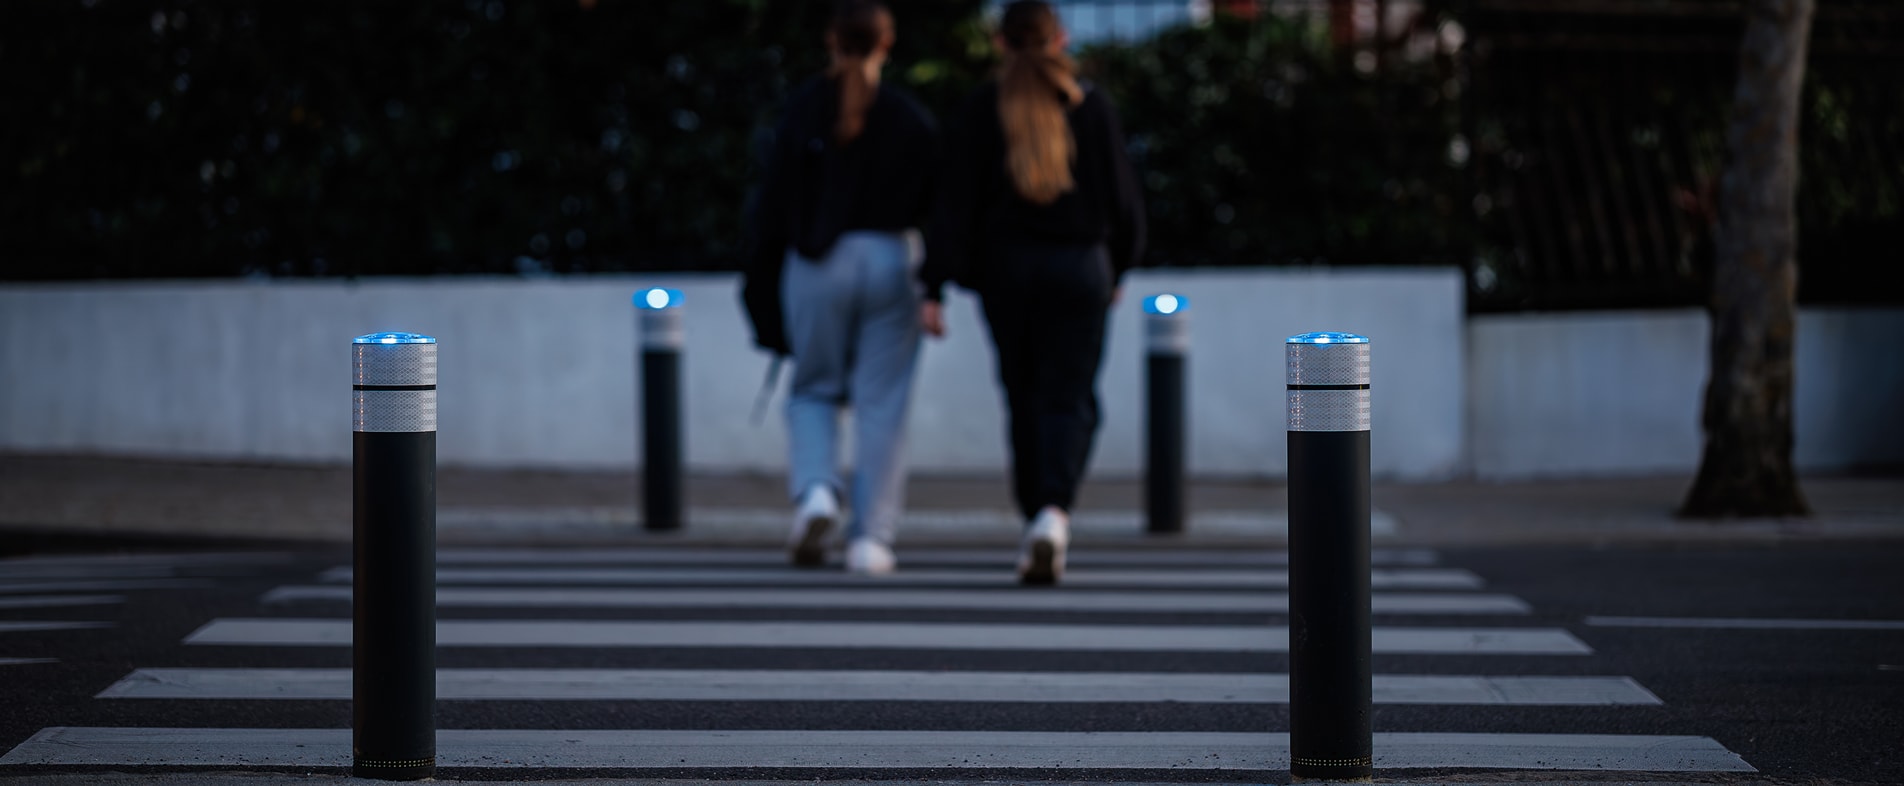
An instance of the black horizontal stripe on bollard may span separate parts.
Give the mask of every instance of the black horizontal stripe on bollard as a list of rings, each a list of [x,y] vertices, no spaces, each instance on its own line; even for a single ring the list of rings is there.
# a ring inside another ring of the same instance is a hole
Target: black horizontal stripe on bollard
[[[437,389],[437,385],[431,384],[407,385],[380,385],[354,384],[352,390],[361,391],[433,391]]]
[[[1370,390],[1370,384],[1288,384],[1286,389],[1294,391],[1345,391]]]

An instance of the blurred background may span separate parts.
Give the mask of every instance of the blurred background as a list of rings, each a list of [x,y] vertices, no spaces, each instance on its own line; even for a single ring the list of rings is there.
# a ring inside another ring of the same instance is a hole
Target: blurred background
[[[627,292],[650,281],[684,287],[701,310],[689,331],[706,373],[690,373],[690,462],[704,468],[773,469],[779,435],[738,426],[760,380],[732,299],[746,207],[783,97],[824,65],[820,37],[831,3],[758,0],[452,0],[253,3],[230,0],[25,0],[0,10],[0,308],[6,400],[0,402],[0,449],[335,461],[348,454],[335,422],[303,423],[335,397],[348,335],[399,328],[444,334],[446,462],[624,467],[632,458]],[[1233,359],[1289,332],[1346,328],[1384,339],[1376,471],[1402,477],[1689,471],[1697,461],[1715,194],[1743,27],[1738,0],[1062,0],[1083,71],[1118,104],[1148,206],[1152,244],[1141,286],[1192,291],[1198,320],[1202,358]],[[1892,0],[1818,0],[1800,118],[1799,465],[1816,469],[1904,465],[1904,414],[1887,414],[1904,388],[1892,341],[1904,340],[1904,253],[1904,5]],[[923,372],[918,465],[963,472],[1002,461],[981,327],[968,321]],[[942,117],[993,68],[986,0],[900,0],[898,45],[885,74]],[[1273,358],[1262,369],[1196,364],[1192,471],[1274,476],[1282,470],[1276,422],[1226,444],[1280,382]],[[1132,325],[1114,326],[1103,465],[1118,472],[1137,468]],[[615,334],[598,352],[525,358],[581,334]],[[164,336],[222,335],[178,358],[157,347]],[[114,360],[94,364],[76,355],[110,344]]]
[[[8,4],[0,37],[0,248],[6,280],[207,277],[329,277],[734,269],[759,147],[787,90],[824,65],[818,40],[830,3],[739,0],[657,4],[615,0],[460,0],[287,3],[32,0]],[[1121,106],[1152,217],[1155,266],[1430,265],[1464,269],[1471,311],[1703,304],[1712,195],[1738,52],[1740,9],[1728,0],[1072,0],[1059,3],[1088,74]],[[1876,274],[1900,259],[1888,234],[1904,226],[1904,7],[1889,0],[1820,0],[1812,40],[1803,114],[1801,303],[1904,302],[1904,276]],[[914,0],[898,4],[899,44],[887,74],[943,115],[992,65],[982,0]]]

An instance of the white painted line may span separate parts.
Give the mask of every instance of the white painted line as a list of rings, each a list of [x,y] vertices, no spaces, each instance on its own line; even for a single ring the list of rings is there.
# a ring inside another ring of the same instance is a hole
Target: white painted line
[[[1586,618],[1585,623],[1590,626],[1607,627],[1780,630],[1904,630],[1904,621],[1876,620],[1775,619],[1769,618],[1685,618],[1594,616]]]
[[[1016,577],[1007,566],[996,571],[927,569],[910,571],[902,565],[897,573],[872,579],[831,571],[798,570],[789,567],[769,568],[450,568],[437,570],[438,584],[685,586],[734,585],[841,586],[909,586],[1016,587]],[[1063,584],[1070,588],[1133,587],[1172,588],[1287,588],[1288,572],[1282,569],[1240,570],[1183,570],[1068,570]],[[1373,589],[1465,590],[1483,587],[1482,579],[1465,569],[1373,569],[1371,576]],[[353,575],[350,567],[338,567],[323,572],[321,581],[349,583]]]
[[[16,594],[62,592],[85,592],[192,588],[208,586],[208,581],[196,579],[150,579],[141,580],[27,581],[0,581],[0,594]]]
[[[647,622],[584,620],[449,620],[437,623],[438,647],[554,647],[851,648],[985,650],[1201,652],[1284,652],[1288,646],[1287,626],[1184,626],[811,622]],[[1540,628],[1376,628],[1372,631],[1372,648],[1377,653],[1440,654],[1591,654],[1591,648],[1564,630]],[[252,646],[346,646],[351,643],[352,623],[349,619],[215,619],[184,639],[186,644]]]
[[[293,555],[287,552],[183,552],[169,553],[23,556],[0,561],[0,567],[23,565],[87,565],[110,566],[145,565],[192,566],[214,566],[279,563],[291,560]]]
[[[601,588],[489,588],[441,587],[435,593],[439,607],[547,608],[568,607],[613,608],[754,608],[897,609],[1021,611],[1104,611],[1194,613],[1287,613],[1288,594],[1270,593],[1064,591],[1025,592],[1012,589],[937,590],[848,588],[740,589]],[[1529,605],[1513,596],[1472,593],[1433,593],[1401,594],[1375,593],[1371,600],[1373,613],[1431,615],[1530,614]],[[352,588],[337,586],[285,586],[268,591],[261,600],[267,603],[323,601],[346,603],[352,601]]]
[[[1187,732],[868,731],[450,730],[437,731],[437,766],[447,768],[578,768],[675,769],[816,768],[843,769],[1106,769],[1287,770],[1290,759],[1287,734]],[[1373,737],[1376,768],[1421,768],[1644,771],[1649,772],[1756,772],[1749,764],[1710,738],[1697,736],[1377,733]],[[193,729],[52,727],[44,729],[0,758],[0,765],[344,767],[351,762],[351,732],[347,729]]]
[[[721,549],[674,547],[561,549],[517,548],[466,548],[440,548],[436,560],[443,565],[786,565],[787,553],[778,549]],[[1202,567],[1287,566],[1288,551],[1246,548],[1233,550],[1145,549],[1084,549],[1068,556],[1069,567],[1124,566],[1134,565]],[[1010,570],[1014,556],[1009,551],[997,549],[933,549],[908,552],[902,547],[900,557],[922,565],[990,566]],[[1439,563],[1436,551],[1416,548],[1371,549],[1372,565],[1424,567]]]
[[[440,507],[437,512],[438,530],[483,530],[522,533],[576,533],[619,534],[639,530],[640,525],[632,506],[464,507]],[[967,541],[1014,539],[1025,523],[1017,514],[1004,509],[921,510],[903,511],[898,530],[916,538],[959,539]],[[697,532],[714,536],[754,540],[786,525],[788,508],[728,508],[689,507],[685,515]],[[1288,534],[1288,513],[1278,508],[1192,512],[1186,526],[1191,532],[1229,537],[1282,538]],[[1144,537],[1143,513],[1131,510],[1080,510],[1071,517],[1072,532],[1094,542],[1108,542],[1118,538]],[[1372,537],[1395,536],[1400,529],[1396,517],[1379,508],[1370,511],[1369,528]]]
[[[900,671],[501,669],[440,669],[436,671],[438,700],[491,700],[864,701],[1018,702],[1151,702],[1284,704],[1289,701],[1288,674],[970,672],[966,671]],[[1384,704],[1483,705],[1658,705],[1658,697],[1626,677],[1522,677],[1373,675],[1373,702]],[[350,669],[283,669],[145,668],[137,670],[96,695],[103,699],[267,699],[344,700],[353,697]]]
[[[117,595],[53,595],[49,596],[0,597],[0,609],[44,608],[117,604],[124,602],[124,597]]]
[[[0,666],[11,665],[28,665],[33,664],[56,663],[58,659],[44,658],[0,658]]]
[[[108,622],[86,621],[0,621],[0,633],[33,632],[107,628],[113,627],[114,623]]]
[[[0,563],[0,581],[56,580],[141,579],[169,578],[176,576],[176,568],[167,565],[135,564],[120,565],[72,564]]]

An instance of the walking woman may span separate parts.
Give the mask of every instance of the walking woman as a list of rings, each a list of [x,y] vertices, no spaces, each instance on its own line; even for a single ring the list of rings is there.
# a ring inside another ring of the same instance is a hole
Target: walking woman
[[[825,565],[827,540],[842,515],[838,428],[842,410],[850,406],[854,416],[854,463],[845,566],[854,573],[883,574],[894,570],[893,540],[904,493],[904,430],[923,321],[916,276],[924,249],[918,231],[929,212],[939,143],[934,121],[917,102],[880,81],[880,71],[894,42],[893,17],[881,4],[861,1],[841,3],[824,35],[831,66],[794,92],[778,127],[764,183],[750,222],[753,236],[742,295],[760,347],[793,358],[787,416],[790,445],[789,489],[796,508],[789,544],[791,562],[804,567]]]
[[[1117,300],[1122,274],[1141,260],[1145,234],[1143,209],[1114,108],[1103,93],[1078,80],[1073,62],[1063,53],[1068,36],[1048,3],[1020,1],[1005,7],[996,39],[1004,55],[1001,70],[966,102],[952,124],[927,270],[925,320],[930,330],[942,328],[942,283],[953,279],[979,294],[992,338],[1008,412],[1013,494],[1027,523],[1018,560],[1019,579],[1026,584],[1055,584],[1063,573],[1069,538],[1069,516],[1090,455],[1099,415],[1095,383],[1102,356],[1108,309]]]

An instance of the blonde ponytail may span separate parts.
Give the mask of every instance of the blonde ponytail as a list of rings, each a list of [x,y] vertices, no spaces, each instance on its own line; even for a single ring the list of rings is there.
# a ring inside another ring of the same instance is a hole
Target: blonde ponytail
[[[1001,18],[1000,33],[1007,49],[999,78],[999,113],[1006,144],[1008,173],[1019,195],[1035,204],[1048,204],[1075,187],[1071,171],[1076,143],[1066,118],[1067,111],[1081,102],[1084,94],[1077,81],[1075,64],[1065,55],[1048,51],[1062,34],[1055,11],[1047,3],[1022,1],[1009,4]]]
[[[1019,195],[1036,204],[1048,204],[1075,187],[1070,169],[1075,155],[1075,141],[1066,118],[1067,110],[1082,101],[1082,91],[1077,83],[1068,57],[1028,52],[1009,55],[1000,77],[999,112],[1006,142],[1008,171]]]

